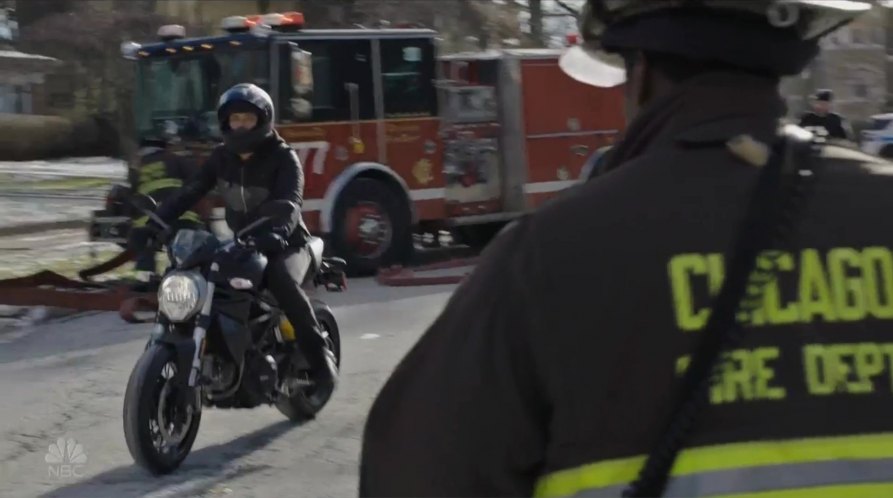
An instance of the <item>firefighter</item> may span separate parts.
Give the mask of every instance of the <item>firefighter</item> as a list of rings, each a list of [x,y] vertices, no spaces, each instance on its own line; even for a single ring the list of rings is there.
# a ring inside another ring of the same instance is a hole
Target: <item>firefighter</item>
[[[853,132],[848,122],[841,115],[831,111],[831,107],[833,100],[833,91],[824,89],[816,92],[811,98],[813,110],[804,114],[801,118],[800,125],[805,128],[818,128],[822,129],[826,132],[828,137],[844,140],[853,140]]]
[[[178,190],[194,173],[183,159],[169,151],[167,139],[146,138],[141,140],[136,167],[131,167],[128,171],[128,180],[133,192],[149,196],[159,203],[163,202],[170,194]],[[157,267],[154,248],[148,247],[131,247],[137,254],[135,267],[138,272],[157,273]],[[192,210],[187,210],[178,220],[178,228],[197,228],[202,226],[202,222],[198,214]],[[137,229],[146,225],[149,217],[139,214],[133,221],[133,227]]]
[[[363,434],[359,488],[362,497],[485,496],[749,496],[893,496],[893,399],[890,380],[893,367],[893,221],[877,214],[893,211],[893,163],[821,140],[795,125],[781,125],[787,112],[779,88],[781,77],[799,74],[819,52],[819,39],[872,7],[855,1],[771,0],[726,1],[588,0],[581,14],[582,42],[561,59],[566,72],[593,85],[614,86],[623,83],[630,123],[608,157],[603,173],[506,229],[488,247],[474,273],[459,286],[435,321],[392,373],[372,405]]]

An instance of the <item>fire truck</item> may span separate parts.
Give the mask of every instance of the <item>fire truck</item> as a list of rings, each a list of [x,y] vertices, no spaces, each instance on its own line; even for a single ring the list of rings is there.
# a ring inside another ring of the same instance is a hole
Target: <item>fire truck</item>
[[[224,18],[220,36],[187,38],[184,28],[172,25],[159,28],[160,41],[140,45],[130,42],[121,49],[136,64],[135,121],[138,139],[162,137],[175,145],[177,153],[201,159],[221,140],[215,109],[219,94],[238,82],[253,82],[268,91],[276,103],[276,130],[296,151],[305,169],[304,219],[311,231],[326,238],[335,255],[346,259],[354,274],[373,272],[383,264],[406,262],[412,257],[415,234],[449,230],[471,240],[539,206],[579,181],[586,161],[600,148],[611,144],[623,126],[622,90],[588,87],[564,75],[558,65],[560,49],[509,49],[439,55],[437,31],[408,28],[306,29],[300,12]],[[90,232],[93,239],[120,240],[126,230],[111,223],[108,210],[99,212]]]

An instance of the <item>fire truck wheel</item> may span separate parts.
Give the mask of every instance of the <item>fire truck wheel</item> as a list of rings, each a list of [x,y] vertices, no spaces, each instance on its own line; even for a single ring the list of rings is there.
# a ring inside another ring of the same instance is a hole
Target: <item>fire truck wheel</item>
[[[349,183],[341,194],[334,208],[331,241],[334,254],[346,260],[348,276],[373,275],[380,267],[408,262],[412,249],[411,214],[404,196],[394,188],[383,182],[368,178],[360,178]]]

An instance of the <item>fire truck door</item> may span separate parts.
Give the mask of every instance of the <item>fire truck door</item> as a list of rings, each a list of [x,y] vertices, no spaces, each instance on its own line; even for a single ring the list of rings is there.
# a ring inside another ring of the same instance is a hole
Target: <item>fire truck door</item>
[[[410,36],[403,38],[385,38],[374,42],[373,50],[377,49],[380,115],[383,123],[383,134],[378,138],[385,152],[383,161],[406,181],[421,219],[434,219],[443,217],[444,182],[442,173],[442,145],[438,134],[440,127],[437,104],[435,47],[433,38],[425,36]]]
[[[378,145],[378,126],[375,103],[372,51],[372,44],[368,39],[299,39],[298,48],[312,53],[313,91],[309,97],[297,97],[286,77],[280,86],[288,91],[280,100],[293,105],[294,109],[286,105],[279,111],[284,123],[279,132],[295,149],[305,168],[305,199],[322,199],[330,183],[345,169],[358,162],[378,162],[383,154]],[[299,116],[302,109],[305,113],[309,98],[312,108],[309,116]]]

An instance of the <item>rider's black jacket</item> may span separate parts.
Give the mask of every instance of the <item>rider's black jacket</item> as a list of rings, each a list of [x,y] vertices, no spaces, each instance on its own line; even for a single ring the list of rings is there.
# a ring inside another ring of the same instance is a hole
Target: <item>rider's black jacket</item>
[[[187,210],[216,186],[225,204],[227,224],[235,233],[258,218],[258,208],[267,201],[284,200],[293,202],[294,208],[286,217],[278,218],[272,226],[272,231],[287,239],[290,247],[302,247],[311,236],[302,219],[301,210],[303,199],[304,176],[301,163],[293,149],[276,133],[261,144],[251,157],[244,160],[221,145],[214,149],[197,175],[183,188],[173,195],[159,207],[157,214],[167,222],[174,220]]]

